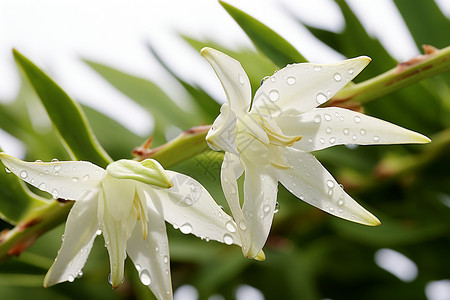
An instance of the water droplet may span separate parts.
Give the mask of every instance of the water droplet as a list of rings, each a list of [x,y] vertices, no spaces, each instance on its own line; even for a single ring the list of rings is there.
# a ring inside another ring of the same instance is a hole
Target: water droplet
[[[269,100],[272,101],[277,101],[279,98],[279,92],[276,90],[271,90],[269,93]]]
[[[42,183],[37,187],[41,190],[45,190],[46,188],[46,184],[45,183]]]
[[[270,211],[270,206],[269,205],[265,205],[263,208],[264,212],[267,213]]]
[[[224,243],[228,245],[229,245],[233,244],[234,240],[232,236],[231,235],[227,233],[228,234],[224,234],[223,239]]]
[[[24,179],[28,177],[28,175],[27,171],[23,170],[20,172],[20,176],[23,180]]]
[[[354,119],[355,123],[360,123],[361,122],[361,118],[359,116],[355,116]]]
[[[344,134],[347,135],[349,134],[349,129],[347,128],[346,127],[343,131]]]
[[[40,160],[35,160],[36,163],[42,163],[44,161]]]
[[[355,69],[352,68],[348,69],[348,73],[351,74],[355,73],[354,72],[354,70]]]
[[[96,232],[96,234],[97,236],[102,234],[101,228],[100,230],[99,228]]]
[[[337,141],[336,140],[333,136],[332,138],[330,138],[329,142],[331,143],[329,144],[333,144]]]
[[[85,182],[89,180],[89,175],[87,174],[82,177],[82,181],[83,181]]]
[[[266,76],[261,80],[260,85],[260,86],[264,85],[262,84],[271,76]]]
[[[299,195],[299,199],[303,201],[304,201],[305,197],[303,195]]]
[[[270,79],[272,82],[276,82],[276,78],[273,76],[271,76]]]
[[[325,114],[324,117],[326,121],[330,121],[332,119],[330,115],[329,114]]]
[[[73,282],[75,279],[76,278],[72,275],[68,275],[67,279],[69,282]]]
[[[191,233],[193,229],[191,225],[189,223],[185,223],[187,224],[183,224],[180,228],[180,231],[185,234],[189,234]]]
[[[50,161],[53,162],[59,162],[59,160],[55,158],[54,158]]]
[[[344,202],[343,199],[340,198],[338,201],[338,205],[341,206],[343,206]],[[341,197],[343,198],[342,195]]]
[[[79,178],[77,177],[73,177],[72,180],[74,182],[78,182],[79,180]]]
[[[64,241],[64,236],[65,238],[64,233],[61,237],[61,240]]]
[[[58,165],[54,167],[55,172],[56,171],[60,171],[61,169],[61,167],[62,166]]]
[[[324,144],[325,142],[326,141],[322,138],[319,139],[321,140],[319,140],[321,144]]]
[[[330,207],[329,209],[332,213],[334,211],[334,207]]]
[[[5,169],[6,173],[11,173],[11,169],[10,171],[6,166]]]
[[[314,66],[313,70],[314,68],[314,71],[318,71],[317,72],[322,70],[322,67],[320,66]]]
[[[244,221],[240,221],[239,226],[241,230],[246,230],[247,228],[246,222]]]
[[[340,82],[342,79],[342,77],[340,73],[335,73],[333,77],[335,81]]]
[[[277,202],[276,201],[275,210],[274,208],[274,213],[277,213],[278,212],[280,208],[280,204]]]
[[[243,85],[245,82],[244,76],[243,75],[239,73],[238,78],[240,84]]]
[[[326,130],[327,135],[328,134],[331,134],[332,130],[329,126]]]
[[[58,190],[54,189],[53,191],[52,189],[52,196],[55,200],[56,199],[58,198],[59,194]]]
[[[287,78],[287,81],[288,85],[294,85],[296,82],[296,78],[291,76]]]
[[[83,276],[83,272],[81,271],[79,271],[77,275],[77,278],[81,278]]]
[[[31,180],[31,184],[34,185],[36,181],[34,178],[32,179]]]
[[[326,95],[322,93],[318,93],[316,96],[316,101],[320,104],[322,104],[326,102],[327,101],[327,97]]]
[[[326,185],[327,183],[327,186],[331,188],[335,186],[334,182],[330,180],[327,180]]]
[[[366,133],[367,133],[365,129],[361,129],[360,132],[361,135],[366,135]]]
[[[155,251],[158,252],[159,252],[159,247],[155,247]]]
[[[380,137],[378,136],[373,136],[373,140],[377,142],[378,141],[380,140]]]
[[[151,284],[151,278],[149,272],[147,270],[144,270],[140,273],[139,277],[142,283],[147,286]]]
[[[229,232],[233,233],[236,232],[236,227],[234,223],[235,222],[229,221],[226,224],[226,228]]]
[[[316,115],[314,118],[314,122],[316,123],[320,123],[321,119],[321,116],[320,115]]]

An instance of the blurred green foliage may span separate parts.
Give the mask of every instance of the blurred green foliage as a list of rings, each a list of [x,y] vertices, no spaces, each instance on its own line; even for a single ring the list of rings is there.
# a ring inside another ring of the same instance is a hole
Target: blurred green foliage
[[[383,226],[371,228],[338,219],[305,204],[280,187],[279,197],[280,209],[276,216],[265,250],[267,259],[264,263],[245,259],[238,248],[200,240],[169,228],[173,287],[190,284],[197,288],[201,300],[220,293],[227,299],[234,299],[237,286],[247,284],[261,290],[266,299],[425,299],[425,287],[430,281],[450,279],[450,175],[450,88],[450,74],[442,74],[368,103],[363,106],[366,113],[428,135],[434,140],[430,145],[346,147],[340,146],[315,153],[319,159],[358,201],[381,219]],[[36,80],[30,79],[41,99],[41,103],[27,80],[23,80],[20,92],[12,104],[0,104],[0,128],[22,141],[26,147],[26,160],[70,159],[72,155],[79,159],[89,159],[102,165],[109,159],[101,147],[114,159],[130,157],[133,148],[143,143],[147,137],[136,135],[115,121],[89,107],[80,108],[61,90],[47,82],[36,86]],[[136,272],[129,262],[125,284],[114,292],[106,280],[109,270],[107,254],[99,237],[85,266],[83,277],[72,283],[64,283],[48,289],[42,288],[42,281],[60,246],[63,229],[61,225],[43,236],[21,256],[12,258],[0,265],[0,299],[120,299],[152,299],[152,293],[138,281]],[[166,142],[165,133],[169,125],[185,130],[197,125],[211,123],[219,112],[219,105],[207,92],[184,81],[164,63],[153,48],[149,46],[149,55],[155,55],[161,63],[186,90],[189,97],[185,100],[193,109],[187,113],[154,83],[92,61],[84,61],[112,85],[151,114],[156,122],[153,135],[156,146]],[[302,61],[301,49],[295,49],[277,34],[258,21],[228,4],[220,2],[249,36],[259,52],[248,49],[230,51],[224,46],[185,37],[186,41],[197,50],[207,45],[222,50],[239,60],[248,73],[254,92],[262,79],[285,64]],[[334,33],[298,22],[325,44],[348,57],[368,55],[374,60],[356,81],[366,80],[395,67],[397,63],[377,39],[370,36],[345,1],[335,0],[344,15],[346,25],[342,32]],[[432,0],[416,1],[394,0],[417,45],[428,44],[441,48],[449,45],[450,23]],[[200,181],[227,211],[227,206],[220,187],[219,172],[222,157],[220,153],[207,151],[170,168],[189,175]],[[389,248],[404,254],[418,266],[418,276],[410,282],[405,282],[379,267],[374,260],[375,253],[381,248]],[[18,206],[27,206],[28,202],[19,196],[23,187],[0,169],[0,201],[9,201]],[[55,103],[45,104],[43,93],[52,93],[66,102],[54,111],[48,109]],[[78,147],[68,139],[79,132],[86,125],[86,136],[79,138],[88,146]],[[24,58],[16,54],[21,68],[34,68]],[[68,118],[75,111],[80,111],[80,119]],[[90,140],[91,128],[99,142]],[[1,222],[1,229],[11,228],[11,224]],[[38,120],[30,111],[40,111]],[[63,121],[54,120],[54,115],[59,115]],[[15,207],[10,205],[5,210],[13,211]],[[19,219],[19,215],[12,215],[10,219]]]

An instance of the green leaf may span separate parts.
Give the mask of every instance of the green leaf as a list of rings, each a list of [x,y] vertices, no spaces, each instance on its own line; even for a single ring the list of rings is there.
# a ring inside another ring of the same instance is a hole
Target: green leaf
[[[429,0],[415,1],[413,5],[410,0],[394,0],[394,2],[402,16],[418,47],[421,48],[423,44],[431,45],[438,48],[443,48],[449,45],[450,39],[450,22],[446,16],[441,11],[434,0]]]
[[[280,68],[282,68],[291,63],[295,63],[308,62],[294,47],[278,34],[268,27],[259,21],[231,5],[223,1],[219,1],[224,8],[233,18],[246,33],[257,49],[261,51],[265,55],[275,64]]]
[[[112,160],[98,142],[93,134],[85,116],[78,103],[71,99],[56,83],[34,64],[15,49],[13,51],[16,61],[23,71],[41,100],[52,122],[74,159],[90,161],[105,168]]]

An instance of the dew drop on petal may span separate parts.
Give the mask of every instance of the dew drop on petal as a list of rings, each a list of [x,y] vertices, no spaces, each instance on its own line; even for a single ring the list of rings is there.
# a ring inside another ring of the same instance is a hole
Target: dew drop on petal
[[[328,179],[326,183],[327,185],[327,186],[331,188],[335,186],[333,185],[335,185],[333,181],[329,180]]]
[[[329,126],[326,130],[327,135],[328,134],[331,134],[332,130]]]
[[[142,283],[147,286],[151,284],[151,278],[149,272],[147,270],[144,270],[140,273],[139,277]]]
[[[28,177],[28,175],[27,171],[23,170],[20,172],[20,176],[23,180],[24,179]]]
[[[316,115],[314,118],[314,122],[316,123],[320,123],[321,119],[321,116],[320,115]]]
[[[6,166],[5,169],[6,173],[11,173],[11,169],[10,171]]]
[[[330,207],[329,209],[332,213],[334,211],[334,207]]]
[[[270,211],[270,206],[269,205],[265,205],[263,208],[264,212],[267,213]]]
[[[240,221],[239,224],[240,229],[242,230],[246,230],[247,228],[246,222],[244,221]]]
[[[73,282],[75,279],[76,278],[72,275],[68,275],[67,279],[69,282]]]
[[[276,90],[271,90],[269,93],[269,100],[274,102],[275,100],[276,102],[279,98],[279,92]]]
[[[168,256],[164,256],[163,261],[163,262],[167,264],[169,260]]]
[[[81,278],[83,276],[83,272],[81,271],[79,271],[77,275],[77,278]]]
[[[77,177],[73,177],[72,180],[72,182],[78,182],[79,180],[79,178]]]
[[[318,71],[317,72],[322,70],[322,67],[320,66],[314,66],[313,70],[314,68],[314,71]]]
[[[46,184],[45,183],[42,183],[37,187],[41,190],[45,190],[46,188]]]
[[[97,236],[102,234],[101,228],[100,230],[99,228],[96,232],[96,234]]]
[[[135,267],[138,272],[140,272],[142,268],[141,265],[137,264],[136,263]]]
[[[343,79],[342,78],[341,74],[337,73],[335,73],[333,77],[335,81],[339,82]]]
[[[243,75],[239,73],[238,78],[240,84],[243,85],[245,83],[244,76]]]
[[[54,189],[53,191],[52,189],[52,196],[55,200],[56,199],[58,198],[59,194],[58,190]]]
[[[276,201],[275,210],[274,208],[274,213],[277,213],[278,212],[280,208],[280,204],[277,202]]]
[[[344,202],[343,197],[341,196],[338,201],[338,205],[341,206],[343,206]]]
[[[378,141],[380,140],[380,137],[378,136],[373,136],[373,140],[377,142]]]
[[[180,231],[185,234],[189,234],[191,233],[193,229],[192,226],[188,223],[183,224],[180,228]]]
[[[50,161],[53,162],[59,162],[59,160],[55,158],[54,158]]]
[[[361,122],[361,118],[359,116],[355,116],[354,119],[355,123],[360,123]]]
[[[324,117],[326,121],[331,121],[332,118],[331,117],[329,114],[325,114]]]
[[[262,84],[271,76],[266,76],[261,80],[260,85],[260,86],[264,85]]]
[[[325,142],[326,141],[322,138],[319,139],[319,140],[321,144],[324,144]]]
[[[349,129],[347,128],[346,127],[343,131],[344,134],[347,135],[349,134]]]
[[[229,234],[224,234],[223,239],[224,243],[228,245],[234,244],[233,243],[234,241],[232,236]]]
[[[329,144],[333,144],[337,141],[336,140],[333,136],[332,138],[330,138],[329,142],[331,143]]]
[[[366,133],[367,133],[365,129],[361,129],[360,132],[361,135],[366,135]]]
[[[294,85],[296,82],[296,78],[292,76],[291,76],[287,78],[287,81],[288,85]]]
[[[234,223],[232,221],[228,221],[226,224],[226,228],[229,232],[233,233],[236,232],[236,227]]]
[[[322,93],[318,93],[316,96],[316,101],[320,104],[322,104],[326,102],[327,101],[327,97],[326,95]]]
[[[62,166],[58,165],[54,167],[55,172],[56,171],[60,171],[61,169],[61,167]]]
[[[354,72],[354,70],[355,69],[352,68],[348,69],[348,73],[351,74],[355,73]]]
[[[89,180],[89,175],[87,174],[82,177],[82,181],[83,181],[85,182]]]

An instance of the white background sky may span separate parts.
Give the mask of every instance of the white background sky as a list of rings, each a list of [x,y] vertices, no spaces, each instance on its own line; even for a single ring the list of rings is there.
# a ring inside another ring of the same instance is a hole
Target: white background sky
[[[118,92],[81,61],[80,57],[103,63],[156,82],[172,96],[178,99],[183,97],[182,91],[157,63],[145,46],[149,41],[174,69],[186,80],[200,85],[219,99],[225,99],[222,89],[212,70],[199,54],[182,42],[176,33],[181,33],[196,38],[207,38],[220,43],[229,48],[252,47],[247,37],[216,0],[127,0],[0,0],[0,101],[12,101],[17,93],[20,82],[11,51],[13,46],[48,72],[74,98],[107,114],[142,136],[148,134],[153,122],[147,113],[140,111],[136,105]],[[335,31],[341,30],[345,24],[339,10],[332,0],[256,0],[236,1],[230,0],[231,3],[257,18],[283,36],[312,62],[329,62],[339,60],[342,56],[313,39],[287,12],[292,13],[308,24]],[[397,60],[406,60],[419,53],[392,0],[348,0],[370,34],[378,37]],[[20,157],[23,152],[18,143],[0,130],[0,145],[5,151]],[[431,299],[449,299],[438,297],[448,292],[450,284],[448,280],[443,283],[435,282],[427,287],[427,296]],[[436,0],[446,15],[450,18],[450,0]]]

